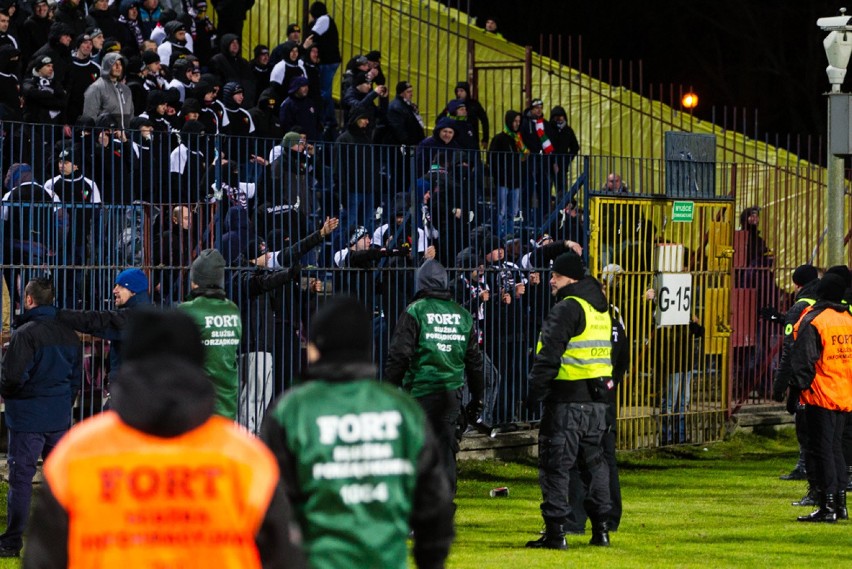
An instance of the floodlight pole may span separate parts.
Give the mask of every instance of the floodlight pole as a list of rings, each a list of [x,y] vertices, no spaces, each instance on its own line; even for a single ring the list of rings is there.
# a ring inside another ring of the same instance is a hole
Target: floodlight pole
[[[846,213],[844,196],[845,196],[844,158],[833,153],[832,146],[829,142],[827,157],[827,181],[826,210],[827,232],[826,236],[827,254],[827,266],[847,265],[844,253],[844,229]],[[828,112],[827,139],[832,141],[832,97],[844,97],[848,101],[848,95],[838,92],[827,93]],[[845,125],[837,124],[835,128],[848,128],[848,121]]]
[[[827,129],[828,147],[827,156],[826,220],[826,260],[829,265],[846,265],[844,250],[845,222],[846,215],[844,157],[852,154],[852,139],[850,135],[852,120],[850,101],[851,97],[841,91],[852,51],[852,17],[846,15],[846,8],[840,8],[837,16],[819,18],[816,23],[824,31],[829,32],[822,41],[828,62],[826,72],[831,89],[827,96],[828,112]]]

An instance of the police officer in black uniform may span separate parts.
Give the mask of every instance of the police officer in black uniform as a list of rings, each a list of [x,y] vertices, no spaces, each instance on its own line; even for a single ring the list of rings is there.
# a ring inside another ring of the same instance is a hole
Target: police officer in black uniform
[[[586,276],[582,260],[575,252],[567,252],[559,256],[553,263],[550,281],[551,290],[558,301],[551,310],[543,325],[533,365],[529,375],[530,402],[544,401],[544,407],[539,436],[539,479],[543,496],[541,508],[546,533],[539,539],[525,544],[531,548],[567,549],[563,526],[568,516],[569,470],[579,459],[589,483],[587,502],[592,528],[591,545],[609,546],[608,519],[611,510],[608,469],[603,452],[602,442],[606,429],[606,390],[612,379],[612,321],[607,300],[599,284],[594,278]]]

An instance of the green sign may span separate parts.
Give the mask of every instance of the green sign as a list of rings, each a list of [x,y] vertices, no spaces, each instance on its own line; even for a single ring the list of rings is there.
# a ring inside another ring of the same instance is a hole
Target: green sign
[[[694,219],[694,202],[688,201],[673,201],[672,220],[674,222],[692,222]]]

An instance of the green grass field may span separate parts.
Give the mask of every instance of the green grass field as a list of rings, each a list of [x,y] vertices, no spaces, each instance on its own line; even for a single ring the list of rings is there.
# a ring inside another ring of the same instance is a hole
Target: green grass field
[[[654,567],[748,568],[845,567],[852,565],[852,522],[846,521],[834,525],[797,523],[795,517],[811,510],[789,506],[804,493],[804,483],[779,481],[778,476],[790,470],[796,459],[796,443],[791,429],[770,437],[738,435],[722,443],[620,454],[624,503],[624,515],[619,532],[611,534],[612,548],[605,549],[588,546],[589,536],[568,536],[569,551],[526,550],[523,546],[528,539],[536,539],[542,524],[538,507],[540,496],[535,465],[493,462],[463,462],[461,468],[458,499],[457,536],[448,565],[450,569],[593,567],[641,568]],[[489,498],[490,488],[508,485],[511,494],[504,498]],[[5,514],[5,484],[0,487],[0,511]],[[0,560],[0,568],[20,566],[16,561]]]

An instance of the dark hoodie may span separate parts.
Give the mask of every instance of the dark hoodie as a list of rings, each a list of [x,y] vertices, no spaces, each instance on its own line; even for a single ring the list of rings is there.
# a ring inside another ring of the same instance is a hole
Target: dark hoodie
[[[209,63],[210,72],[218,76],[222,82],[237,82],[241,84],[244,90],[244,107],[248,108],[254,105],[257,99],[257,93],[255,79],[252,66],[239,52],[235,55],[231,55],[229,47],[232,42],[240,39],[234,34],[223,34],[220,43],[220,52],[212,57]]]
[[[282,44],[283,58],[277,63],[273,67],[270,73],[270,84],[276,89],[278,94],[283,98],[288,92],[293,79],[300,76],[309,78],[303,62],[298,55],[294,58],[291,58],[291,53],[293,49],[299,47],[297,42],[288,40]]]
[[[265,139],[272,139],[279,140],[283,137],[284,133],[280,126],[278,118],[278,106],[281,100],[276,97],[276,91],[270,87],[264,90],[260,95],[256,105],[248,111],[255,126],[255,134],[258,138],[257,142],[260,147],[257,155],[267,156],[272,145],[271,141]]]
[[[426,138],[418,145],[416,155],[416,161],[419,174],[424,174],[434,165],[439,164],[446,166],[450,165],[457,156],[458,152],[461,148],[455,138],[456,125],[456,121],[447,117],[441,117],[437,122],[432,132],[431,136]],[[451,128],[454,132],[453,138],[446,144],[439,136],[440,131],[446,128]]]
[[[566,154],[570,156],[575,156],[579,153],[580,147],[576,134],[567,121],[567,114],[562,106],[554,106],[550,115],[550,124],[552,128],[553,136],[551,140],[554,148],[554,154]],[[565,119],[561,127],[557,120],[560,116]]]
[[[71,48],[62,44],[60,40],[61,36],[67,34],[73,38],[77,35],[66,25],[59,23],[54,23],[51,27],[49,32],[48,43],[39,48],[33,55],[27,67],[27,74],[31,71],[33,62],[45,56],[51,57],[54,67],[54,77],[59,84],[64,85],[66,75],[72,64]]]
[[[487,112],[478,100],[472,98],[471,94],[470,83],[462,81],[457,83],[456,90],[462,89],[466,94],[464,101],[467,111],[467,120],[477,139],[486,145],[490,138],[490,125]],[[438,116],[450,115],[449,109],[452,100]],[[480,126],[481,128],[481,137],[480,134]]]
[[[20,67],[21,55],[20,51],[11,46],[5,45],[0,48],[0,120],[21,120],[22,114],[19,96],[19,82],[18,71]]]
[[[571,296],[586,300],[595,311],[608,312],[609,304],[598,281],[591,277],[584,278],[557,291],[556,298],[560,300],[554,306],[543,323],[540,338],[541,348],[535,356],[529,375],[530,398],[535,401],[586,402],[593,401],[591,380],[565,381],[554,381],[562,362],[562,356],[571,338],[578,336],[585,330],[586,324],[585,314],[580,304],[575,300],[564,297]]]
[[[521,163],[524,158],[512,137],[503,130],[492,139],[488,149],[488,164],[497,187],[520,188],[522,181],[522,174]],[[511,130],[515,119],[521,114],[516,111],[510,110],[505,113],[504,125],[506,129]]]
[[[323,2],[316,1],[309,7],[309,12],[314,19],[311,30],[306,36],[313,36],[313,41],[319,48],[319,53],[321,65],[340,64],[342,59],[339,47],[340,44],[338,30],[334,21],[328,14],[327,8]],[[320,33],[320,26],[327,28]]]
[[[185,40],[182,41],[177,39],[176,35],[181,29],[186,30],[186,27],[181,21],[173,20],[165,24],[164,28],[166,35],[166,40],[158,47],[157,52],[160,58],[161,64],[171,69],[175,61],[184,58],[192,53],[189,49]]]

